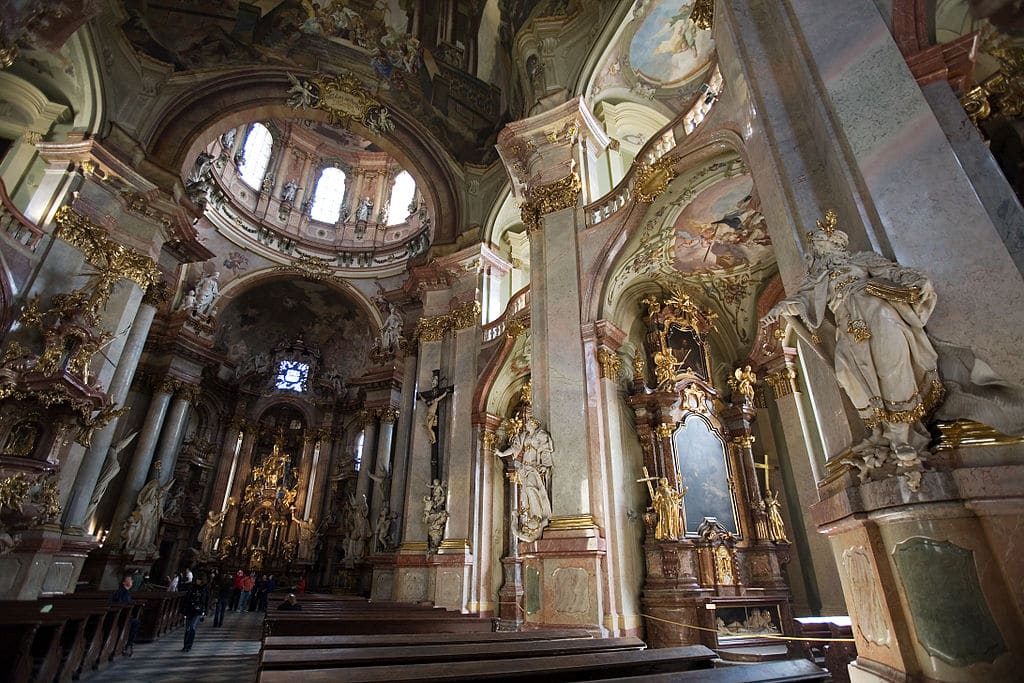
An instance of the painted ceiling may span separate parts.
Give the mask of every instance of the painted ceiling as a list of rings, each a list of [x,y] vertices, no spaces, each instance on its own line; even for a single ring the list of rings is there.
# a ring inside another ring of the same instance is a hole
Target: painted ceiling
[[[654,280],[667,290],[682,287],[715,310],[726,324],[721,330],[736,347],[750,344],[756,327],[756,299],[763,287],[777,272],[775,257],[756,190],[748,170],[738,158],[720,158],[707,161],[681,173],[651,205],[641,226],[627,244],[612,273],[606,291],[605,306],[615,306],[624,292],[634,284]]]
[[[364,372],[373,338],[373,327],[361,310],[336,289],[320,283],[301,280],[278,280],[254,287],[242,293],[224,308],[218,319],[217,346],[231,362],[238,364],[261,353],[266,353],[276,346],[299,338],[307,344],[315,346],[322,351],[322,369],[327,373],[337,372],[346,380]]]
[[[661,101],[674,110],[685,110],[692,103],[715,61],[715,47],[711,32],[699,29],[691,19],[694,2],[675,0],[640,0],[604,55],[587,90],[592,102],[603,99],[636,99]]]

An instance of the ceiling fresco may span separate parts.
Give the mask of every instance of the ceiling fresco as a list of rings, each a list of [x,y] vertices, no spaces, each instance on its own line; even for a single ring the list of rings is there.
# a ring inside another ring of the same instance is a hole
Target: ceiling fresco
[[[337,372],[345,380],[363,373],[373,340],[373,327],[359,309],[335,289],[323,284],[303,280],[272,281],[244,292],[226,306],[218,318],[217,348],[236,364],[262,353],[266,353],[279,344],[300,338],[305,343],[318,347],[322,353],[322,367],[327,374]]]
[[[630,240],[612,273],[607,285],[605,304],[614,307],[624,291],[634,284],[654,280],[668,290],[681,287],[713,307],[729,325],[720,330],[737,346],[751,343],[756,326],[756,298],[766,282],[777,273],[775,257],[756,190],[748,170],[738,158],[713,160],[681,173],[651,205],[640,228]]]
[[[690,18],[694,3],[677,0],[644,0],[637,4],[622,29],[606,51],[587,89],[593,105],[599,99],[628,97],[663,102],[673,111],[686,110],[693,102],[717,57],[711,32],[698,28]]]
[[[671,88],[686,82],[708,65],[714,45],[710,32],[698,29],[691,20],[692,3],[666,0],[652,4],[641,21],[629,44],[629,62],[636,74],[661,87]]]

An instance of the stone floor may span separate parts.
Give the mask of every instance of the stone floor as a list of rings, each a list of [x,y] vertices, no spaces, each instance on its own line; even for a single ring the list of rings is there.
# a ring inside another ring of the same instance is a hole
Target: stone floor
[[[195,681],[206,683],[249,683],[256,680],[263,616],[263,612],[227,612],[222,627],[214,628],[212,624],[212,614],[199,626],[192,650],[187,653],[182,652],[184,629],[180,627],[156,641],[137,645],[131,658],[119,657],[113,664],[82,675],[81,681],[90,683],[131,681],[141,683],[165,683]]]

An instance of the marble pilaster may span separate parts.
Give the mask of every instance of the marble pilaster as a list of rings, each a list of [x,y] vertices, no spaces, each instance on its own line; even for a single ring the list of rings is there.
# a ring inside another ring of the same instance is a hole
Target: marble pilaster
[[[406,508],[406,490],[410,463],[409,456],[412,438],[412,431],[415,427],[414,419],[417,360],[416,355],[406,355],[403,361],[402,386],[403,388],[395,431],[394,462],[392,468],[392,478],[390,496],[390,509],[398,515],[393,528],[396,535],[395,542],[400,543],[403,538],[404,519],[416,508]]]
[[[301,504],[302,519],[309,519],[312,514],[312,508],[307,505],[307,497],[314,465],[313,459],[319,442],[318,431],[308,430],[304,436],[299,472],[299,480],[296,493],[296,505]]]
[[[123,522],[135,507],[138,493],[146,482],[163,425],[175,388],[175,380],[165,380],[155,387],[145,419],[136,442],[136,447],[122,485],[121,492],[111,523],[108,543],[115,545],[119,542]]]
[[[395,424],[398,417],[397,409],[390,407],[379,409],[380,428],[377,443],[374,474],[379,477],[385,472],[392,472],[392,467],[391,459]],[[374,494],[370,500],[370,512],[369,519],[372,525],[376,522],[383,502],[390,493],[385,488],[391,483],[386,479],[379,482],[374,481],[373,490]]]
[[[158,448],[153,466],[153,475],[159,474],[159,484],[163,487],[173,476],[175,465],[187,422],[191,403],[195,399],[198,387],[186,384],[177,390],[169,408],[160,437]]]
[[[378,421],[372,410],[362,410],[359,415],[358,419],[364,435],[363,446],[356,487],[356,499],[358,500],[365,495],[369,500],[370,486],[370,473],[375,471],[376,449],[378,431],[377,426]]]
[[[85,517],[91,497],[111,445],[118,423],[117,418],[94,434],[91,445],[77,473],[74,488],[65,510],[64,523],[67,527],[83,527],[88,521]],[[118,405],[123,404],[129,392],[141,354],[158,306],[158,301],[144,297],[133,321],[108,389],[108,398]]]

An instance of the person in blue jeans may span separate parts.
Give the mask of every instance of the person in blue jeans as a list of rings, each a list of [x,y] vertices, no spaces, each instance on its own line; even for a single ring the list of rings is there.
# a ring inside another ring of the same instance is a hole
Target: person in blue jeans
[[[121,585],[112,596],[112,603],[132,604],[133,576],[125,576],[122,581]],[[130,657],[133,653],[135,639],[139,629],[140,621],[138,617],[132,617],[129,626],[129,631],[127,640],[122,649],[122,655]]]
[[[185,627],[183,652],[189,652],[192,648],[196,635],[197,626],[205,616],[209,600],[209,591],[204,575],[199,574],[191,584],[187,593],[182,601],[181,611],[185,618]]]
[[[226,574],[220,577],[219,584],[217,591],[217,599],[213,626],[218,627],[222,625],[227,607],[232,595],[234,580],[231,575]]]

